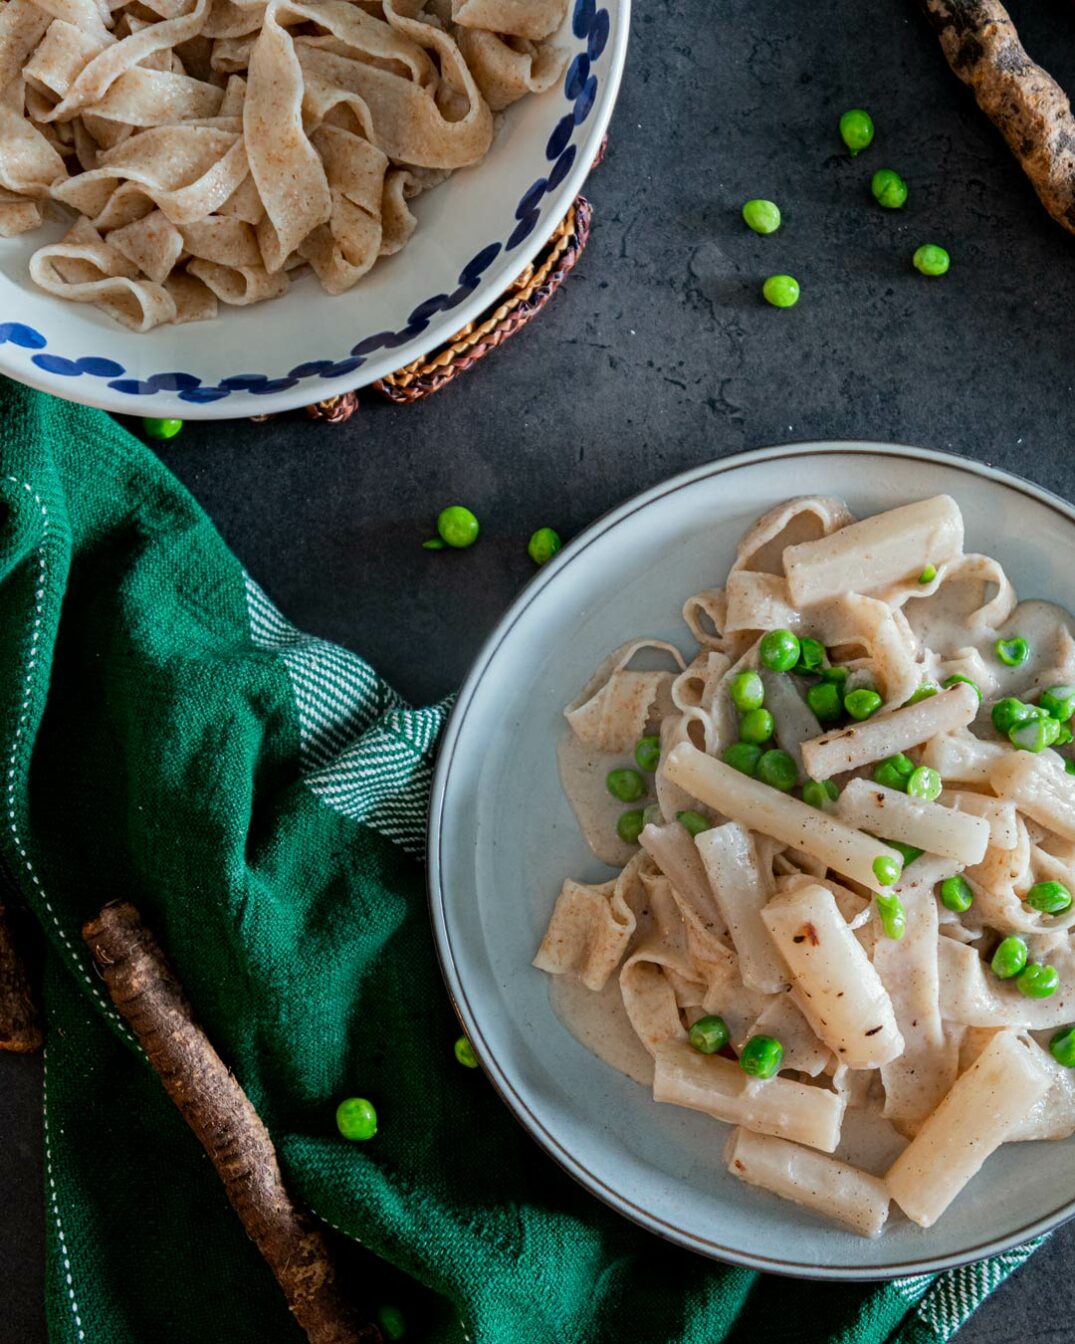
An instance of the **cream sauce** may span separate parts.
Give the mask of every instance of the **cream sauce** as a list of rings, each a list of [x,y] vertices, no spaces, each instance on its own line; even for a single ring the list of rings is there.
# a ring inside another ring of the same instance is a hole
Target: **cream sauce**
[[[653,1059],[640,1041],[626,1014],[617,974],[612,976],[602,991],[596,993],[587,989],[573,973],[548,976],[550,1003],[556,1016],[576,1040],[602,1061],[646,1087],[652,1087],[654,1075]]]

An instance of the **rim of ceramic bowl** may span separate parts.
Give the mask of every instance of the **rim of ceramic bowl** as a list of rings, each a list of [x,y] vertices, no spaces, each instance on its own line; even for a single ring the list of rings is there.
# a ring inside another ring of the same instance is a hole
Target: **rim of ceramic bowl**
[[[509,249],[498,243],[496,258],[478,272],[481,282],[463,302],[441,311],[441,321],[432,320],[408,342],[375,351],[338,376],[303,376],[295,385],[279,391],[253,394],[239,386],[204,404],[180,396],[181,388],[155,387],[151,395],[139,395],[110,388],[107,381],[54,372],[8,352],[9,343],[26,355],[26,342],[6,335],[9,328],[27,330],[42,343],[28,348],[44,350],[44,339],[32,328],[22,328],[18,322],[3,323],[4,337],[0,342],[0,373],[36,389],[75,402],[124,415],[209,420],[229,419],[284,412],[362,388],[430,353],[456,332],[480,316],[536,256],[580,192],[592,168],[615,107],[623,75],[630,32],[631,0],[571,0],[566,22],[572,26],[581,7],[592,17],[603,8],[611,11],[608,70],[601,81],[585,133],[573,144],[578,148],[570,169],[552,192],[545,191],[540,224],[519,244]],[[75,361],[54,356],[58,366],[92,364],[94,359]],[[552,97],[569,77],[574,61],[561,82],[541,97]],[[328,359],[313,362],[331,367]]]
[[[823,441],[788,444],[738,453],[683,472],[637,494],[598,518],[529,580],[481,648],[463,684],[444,731],[433,779],[428,826],[427,892],[437,954],[445,984],[460,1021],[497,1093],[516,1119],[558,1165],[598,1199],[633,1222],[671,1242],[717,1260],[788,1277],[835,1281],[874,1281],[954,1269],[1010,1250],[1049,1232],[1075,1216],[1075,1198],[1000,1238],[995,1238],[947,1256],[923,1256],[867,1267],[822,1265],[772,1257],[731,1248],[689,1232],[651,1213],[595,1175],[545,1126],[492,1053],[461,978],[448,929],[441,869],[442,836],[453,763],[471,704],[498,651],[535,598],[569,566],[579,563],[592,544],[633,514],[657,500],[708,478],[767,461],[844,453],[872,457],[894,457],[931,462],[997,482],[1042,503],[1075,525],[1075,506],[1054,493],[1005,470],[951,453],[905,445],[858,441]]]

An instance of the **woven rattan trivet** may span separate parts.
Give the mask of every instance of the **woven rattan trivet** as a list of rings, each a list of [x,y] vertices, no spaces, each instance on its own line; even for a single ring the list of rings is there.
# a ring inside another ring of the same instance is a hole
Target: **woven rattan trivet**
[[[507,293],[477,319],[463,327],[438,349],[371,385],[369,391],[396,403],[410,403],[429,397],[468,370],[530,322],[548,302],[577,263],[588,241],[593,213],[591,204],[580,195],[533,262],[515,279]],[[314,403],[306,408],[309,417],[330,423],[344,423],[359,407],[358,393],[351,392]],[[267,415],[252,417],[256,422],[274,418]]]

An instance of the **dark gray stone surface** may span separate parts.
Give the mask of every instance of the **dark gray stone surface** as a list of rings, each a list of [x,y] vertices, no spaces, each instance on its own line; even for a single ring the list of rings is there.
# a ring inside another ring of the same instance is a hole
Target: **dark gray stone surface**
[[[415,701],[442,695],[458,682],[483,639],[531,572],[524,545],[532,528],[549,523],[569,537],[614,503],[667,475],[715,456],[787,440],[872,437],[946,448],[1010,468],[1063,494],[1075,488],[1070,465],[1075,242],[1047,219],[1013,160],[951,75],[910,0],[809,5],[800,0],[646,0],[638,6],[629,67],[606,161],[587,188],[598,214],[591,246],[579,269],[542,318],[479,369],[425,405],[401,409],[370,402],[346,427],[317,426],[296,415],[268,424],[193,424],[162,454],[206,507],[245,564],[296,623],[362,652]],[[39,1161],[40,1068],[36,1061],[0,1058],[0,1344],[30,1344],[45,1337],[40,1317],[43,1210]],[[1063,1270],[1075,1229],[1062,1230],[962,1331],[963,1344],[1075,1339],[1075,1280]],[[1029,47],[1075,88],[1075,23],[1065,0],[1022,0],[1012,7]],[[467,554],[428,554],[417,545],[447,502],[468,502],[484,521],[481,545]],[[872,108],[879,130],[873,149],[855,162],[840,150],[835,120],[851,104]],[[912,193],[904,213],[884,213],[869,200],[869,174],[886,164],[904,173]],[[768,239],[748,233],[737,218],[743,198],[771,195],[784,208],[785,228]],[[795,311],[777,313],[758,300],[761,279],[779,269],[798,276],[804,296]],[[923,280],[910,267],[910,253],[923,240],[947,245],[954,265],[944,280]]]

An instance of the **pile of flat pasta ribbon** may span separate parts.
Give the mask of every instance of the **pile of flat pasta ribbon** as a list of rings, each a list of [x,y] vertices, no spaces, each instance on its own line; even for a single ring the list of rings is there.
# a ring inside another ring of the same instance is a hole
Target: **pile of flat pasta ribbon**
[[[0,234],[8,238],[40,226],[49,200],[75,213],[75,222],[62,241],[39,248],[29,263],[33,282],[57,297],[96,305],[121,324],[138,331],[216,316],[218,302],[244,306],[284,294],[297,270],[308,265],[332,295],[349,290],[381,257],[399,251],[416,226],[407,201],[486,155],[494,134],[494,114],[527,93],[548,89],[562,73],[565,55],[547,40],[563,22],[564,0],[192,0],[6,0],[0,14]]]

